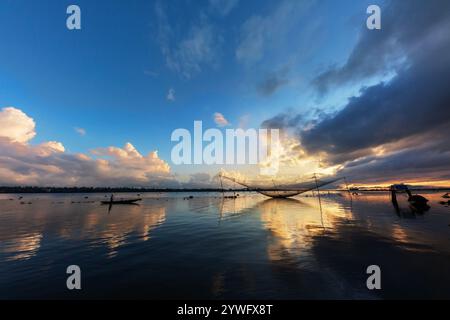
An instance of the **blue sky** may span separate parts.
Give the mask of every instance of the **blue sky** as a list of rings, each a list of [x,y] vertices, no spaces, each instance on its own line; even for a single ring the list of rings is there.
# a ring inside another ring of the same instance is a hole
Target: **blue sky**
[[[102,150],[93,156],[89,151],[109,147],[122,147],[128,142],[133,145],[124,149],[132,155],[134,146],[143,156],[157,149],[159,157],[169,165],[171,174],[187,174],[212,171],[208,168],[178,167],[171,163],[170,152],[174,144],[170,140],[171,133],[178,128],[192,128],[194,120],[202,120],[205,128],[218,127],[213,118],[215,113],[221,113],[231,125],[226,128],[259,127],[263,122],[293,115],[303,120],[295,126],[309,125],[307,132],[300,132],[298,137],[308,154],[321,153],[323,163],[342,168],[350,162],[386,154],[386,145],[397,139],[405,139],[416,132],[384,139],[369,136],[376,130],[370,131],[359,149],[350,150],[349,157],[335,151],[347,150],[356,141],[333,141],[345,134],[355,138],[359,133],[342,130],[349,122],[331,126],[332,120],[338,123],[356,102],[365,100],[369,88],[387,89],[391,81],[416,76],[407,72],[407,64],[413,70],[420,57],[415,49],[424,43],[430,48],[440,43],[431,41],[442,29],[436,22],[447,23],[446,1],[434,0],[430,2],[375,1],[383,10],[383,30],[374,32],[366,29],[367,8],[374,1],[334,0],[268,0],[254,1],[232,0],[127,1],[117,0],[102,1],[82,0],[72,1],[50,0],[39,1],[7,0],[0,2],[0,38],[2,42],[0,53],[0,120],[5,132],[18,126],[10,119],[21,118],[33,133],[34,139],[21,141],[33,146],[49,147],[48,142],[53,140],[52,149],[63,150],[69,158],[79,153],[88,154],[95,159],[97,155],[117,156],[122,152],[118,149]],[[66,25],[66,9],[71,3],[81,7],[81,30],[67,30]],[[29,167],[17,164],[1,178],[32,172],[37,179],[41,174],[32,169],[37,163],[31,162]],[[354,114],[364,123],[376,118],[378,108]],[[40,161],[40,148],[27,150]],[[15,144],[14,135],[0,132],[0,138],[5,137]],[[399,123],[391,123],[394,129],[404,124],[399,117]],[[82,128],[87,133],[83,136],[74,128]],[[8,144],[10,152],[21,147]],[[444,62],[439,57],[428,61]],[[43,165],[51,166],[53,158]],[[146,165],[156,165],[149,159]],[[416,26],[414,16],[421,27]],[[63,156],[58,161],[68,160]]]
[[[287,108],[307,108],[315,103],[313,92],[309,88],[308,81],[320,70],[331,64],[340,63],[346,58],[357,38],[358,31],[365,22],[366,1],[219,1],[215,2],[203,1],[76,1],[82,12],[82,31],[70,31],[65,27],[66,7],[74,1],[3,1],[0,5],[0,36],[5,47],[0,53],[0,106],[17,106],[37,122],[36,142],[52,140],[62,141],[69,152],[82,152],[99,146],[122,145],[129,140],[142,152],[158,149],[162,158],[170,161],[170,133],[178,127],[191,128],[194,120],[202,120],[213,128],[213,113],[220,112],[234,125],[245,115],[249,126],[257,126],[265,119]],[[256,17],[265,24],[252,32],[263,37],[257,55],[249,51],[247,58],[238,59],[236,52],[245,40],[245,23]],[[183,57],[181,43],[190,37],[206,47],[200,55],[179,60],[181,71],[169,66],[162,48],[166,46]],[[265,95],[258,91],[258,86],[267,76],[281,71],[288,82],[271,95]],[[169,88],[174,88],[176,100],[172,102],[166,99]],[[299,12],[277,13],[283,6],[290,6]],[[203,30],[210,30],[211,39],[201,43]],[[79,137],[73,127],[85,128],[87,136]],[[161,35],[161,29],[168,27],[173,31],[169,36]],[[158,10],[167,17],[162,22]],[[193,63],[198,69],[184,65]]]

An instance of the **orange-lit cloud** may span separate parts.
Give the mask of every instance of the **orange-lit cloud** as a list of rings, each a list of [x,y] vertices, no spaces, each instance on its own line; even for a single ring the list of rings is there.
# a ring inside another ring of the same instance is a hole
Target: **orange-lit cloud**
[[[229,121],[225,118],[223,114],[221,113],[216,112],[214,115],[214,120],[216,124],[220,127],[224,127],[230,125]]]

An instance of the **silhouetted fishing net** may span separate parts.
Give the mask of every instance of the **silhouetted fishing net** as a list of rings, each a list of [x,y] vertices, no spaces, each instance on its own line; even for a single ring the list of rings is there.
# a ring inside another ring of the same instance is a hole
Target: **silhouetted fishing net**
[[[343,179],[334,177],[332,178],[321,178],[314,176],[310,178],[300,182],[282,183],[278,183],[274,181],[250,181],[238,178],[230,177],[224,174],[220,174],[220,177],[228,180],[243,186],[250,190],[258,192],[269,197],[276,198],[285,198],[295,196],[300,194],[306,192],[328,185]]]

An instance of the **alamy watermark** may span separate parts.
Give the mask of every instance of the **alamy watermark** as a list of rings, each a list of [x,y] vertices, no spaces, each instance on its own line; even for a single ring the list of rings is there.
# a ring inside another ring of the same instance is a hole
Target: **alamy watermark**
[[[81,10],[79,6],[77,5],[71,5],[67,7],[66,13],[69,14],[66,21],[66,27],[70,30],[80,30],[81,28]]]
[[[380,30],[381,28],[381,10],[379,6],[377,5],[369,5],[366,11],[368,15],[369,13],[370,15],[366,21],[366,25],[369,30]]]
[[[81,30],[81,8],[77,5],[72,4],[67,7],[66,12],[69,16],[67,18],[66,23],[66,27],[70,30]],[[369,5],[367,8],[366,13],[370,15],[366,21],[366,25],[369,30],[381,30],[381,8],[377,5]]]
[[[67,279],[66,282],[67,289],[72,290],[81,290],[81,270],[79,266],[77,265],[71,265],[67,267],[66,272],[66,273],[70,275]]]
[[[371,265],[367,267],[366,272],[366,273],[370,275],[367,279],[366,284],[367,288],[370,290],[380,290],[381,288],[381,270],[379,266],[377,265]]]
[[[171,142],[179,142],[172,148],[171,155],[171,160],[176,165],[186,164],[189,165],[213,165],[215,164],[220,165],[224,164],[229,165],[242,165],[246,164],[253,165],[261,165],[260,169],[260,173],[264,175],[277,175],[279,168],[280,134],[278,129],[226,129],[224,135],[221,130],[214,128],[207,129],[203,133],[203,128],[202,121],[194,121],[193,136],[188,129],[179,128],[173,131],[171,137]]]

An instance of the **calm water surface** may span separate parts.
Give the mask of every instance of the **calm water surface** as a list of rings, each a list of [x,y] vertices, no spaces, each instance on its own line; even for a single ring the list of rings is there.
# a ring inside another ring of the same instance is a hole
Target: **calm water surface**
[[[139,206],[113,206],[111,211],[99,204],[105,194],[39,194],[25,195],[19,200],[20,195],[0,194],[0,299],[35,298],[113,298],[248,299],[335,299],[450,298],[450,208],[440,204],[442,192],[424,194],[430,201],[430,210],[424,213],[416,212],[409,207],[404,197],[400,196],[399,212],[392,206],[388,193],[365,193],[351,197],[346,193],[323,194],[320,207],[317,197],[304,196],[291,199],[269,199],[256,194],[243,194],[237,199],[222,199],[218,193],[198,193],[190,200],[183,199],[187,194],[162,194],[148,193]],[[366,267],[372,264],[380,265],[382,273],[382,290],[374,292],[366,288]],[[66,267],[73,264],[79,265],[82,271],[82,291],[66,290]]]

